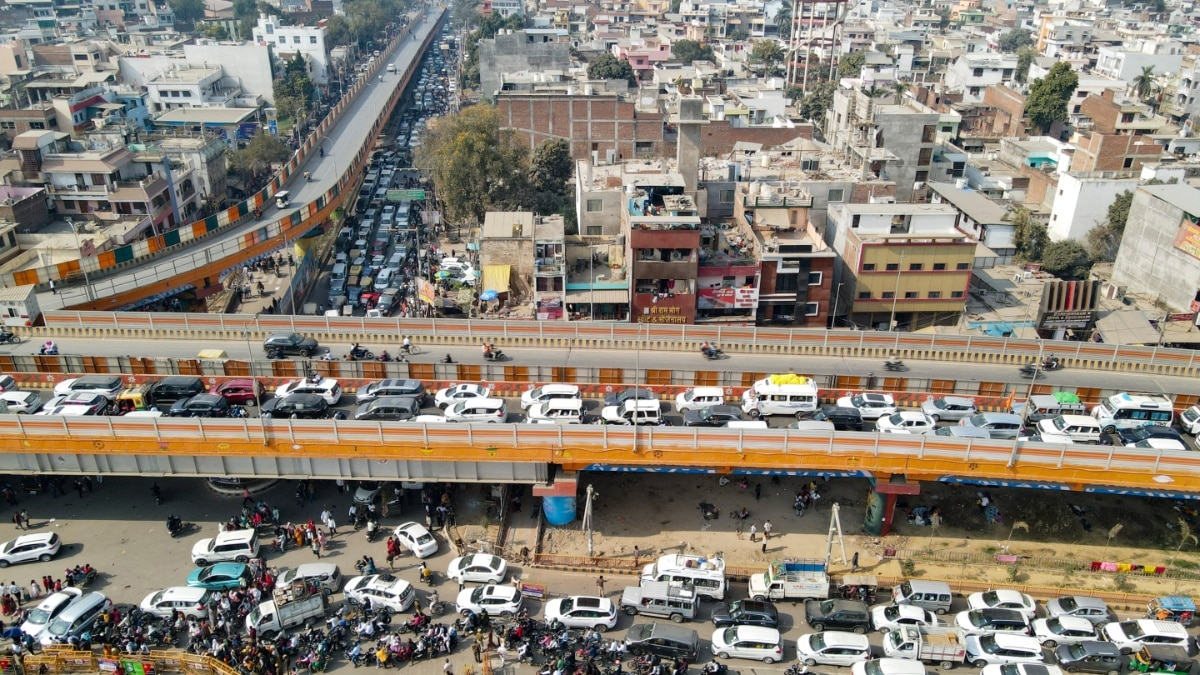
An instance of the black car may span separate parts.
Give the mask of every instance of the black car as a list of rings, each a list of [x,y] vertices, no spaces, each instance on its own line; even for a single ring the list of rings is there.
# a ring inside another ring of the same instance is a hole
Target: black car
[[[167,412],[167,416],[174,417],[228,417],[231,407],[227,400],[221,395],[204,393],[176,401]]]
[[[199,377],[183,376],[170,376],[152,384],[148,393],[154,404],[160,407],[173,404],[179,401],[207,392],[207,388],[204,383]]]
[[[699,636],[695,630],[667,623],[653,623],[630,626],[626,634],[625,642],[628,653],[637,656],[651,654],[668,659],[686,659],[691,662],[695,661],[699,653]]]
[[[740,625],[760,626],[778,628],[778,612],[773,604],[765,601],[743,600],[715,606],[711,615],[712,624],[717,627]]]
[[[619,391],[606,394],[604,398],[604,406],[620,406],[625,400],[632,399],[658,400],[658,396],[648,389],[635,387],[631,387]]]
[[[741,421],[745,419],[740,409],[734,406],[726,405],[716,405],[708,407],[688,410],[684,415],[683,422],[685,426],[723,427],[734,421]]]
[[[827,421],[832,423],[836,431],[861,431],[863,427],[863,421],[860,411],[856,408],[831,405],[825,405],[808,415],[807,419],[818,421]]]
[[[269,358],[277,358],[287,355],[297,355],[303,357],[308,357],[315,353],[318,347],[318,343],[315,339],[295,333],[272,333],[263,341],[263,348]]]
[[[382,396],[374,400],[360,405],[355,412],[355,420],[386,421],[404,421],[422,414],[416,399],[403,396]]]
[[[1190,446],[1183,438],[1182,434],[1176,428],[1158,425],[1148,425],[1130,429],[1118,429],[1116,433],[1122,445],[1130,445],[1147,439],[1169,439],[1178,441],[1186,447]]]
[[[821,632],[827,629],[838,630],[849,630],[859,634],[864,634],[870,627],[870,614],[867,606],[863,601],[840,599],[821,600],[807,600],[805,606],[806,622],[814,631]]]
[[[261,418],[272,418],[270,417],[301,419],[323,419],[329,417],[329,407],[327,402],[320,396],[316,394],[292,394],[282,398],[273,398],[262,405],[260,412]]]

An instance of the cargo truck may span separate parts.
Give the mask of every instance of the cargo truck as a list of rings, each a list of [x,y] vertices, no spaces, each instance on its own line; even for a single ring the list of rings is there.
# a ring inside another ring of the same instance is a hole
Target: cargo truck
[[[883,650],[886,657],[917,660],[937,664],[940,669],[949,669],[964,662],[966,658],[965,642],[956,632],[943,628],[926,629],[913,626],[902,626],[889,631],[883,635]]]
[[[829,597],[830,583],[826,570],[825,561],[818,559],[798,559],[773,562],[764,573],[751,575],[749,582],[749,596],[754,600],[815,599],[823,599]]]
[[[322,592],[320,586],[311,580],[298,580],[291,584],[277,587],[272,594],[272,599],[261,603],[246,617],[246,630],[254,630],[258,636],[269,639],[294,626],[301,625],[310,620],[324,617],[327,609],[325,596]]]

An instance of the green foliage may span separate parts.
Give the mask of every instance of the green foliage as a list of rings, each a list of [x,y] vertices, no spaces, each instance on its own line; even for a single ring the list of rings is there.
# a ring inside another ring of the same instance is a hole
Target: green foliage
[[[728,32],[726,36],[728,40],[736,42],[748,40],[750,38],[750,34],[748,30],[744,28],[738,28]]]
[[[1041,261],[1043,270],[1063,279],[1070,280],[1079,280],[1086,279],[1089,273],[1092,262],[1084,245],[1074,240],[1063,240],[1046,245]]]
[[[1132,191],[1125,191],[1117,197],[1109,207],[1104,221],[1087,234],[1086,248],[1091,259],[1096,262],[1111,262],[1115,260],[1121,243],[1129,213],[1133,195]]]
[[[414,165],[428,168],[450,221],[481,223],[487,211],[529,209],[533,201],[530,193],[528,152],[511,130],[501,128],[499,115],[493,106],[475,105],[442,119],[422,137],[424,142],[417,150]]]
[[[853,78],[858,77],[865,62],[865,52],[858,50],[850,53],[840,59],[838,63],[837,73],[839,78]]]
[[[1005,218],[1014,225],[1014,242],[1017,258],[1026,262],[1039,262],[1049,239],[1046,226],[1032,221],[1029,211],[1022,207],[1015,207]]]
[[[1028,47],[1034,45],[1034,41],[1031,30],[1021,28],[1011,30],[1001,35],[998,42],[1000,50],[1007,53],[1013,53],[1024,47]]]
[[[214,40],[226,40],[230,37],[228,31],[224,25],[217,23],[210,23],[205,26],[203,32],[206,38]]]
[[[636,86],[636,78],[632,68],[628,61],[617,58],[608,52],[601,55],[588,64],[587,75],[589,79],[598,80],[627,80],[630,86]]]
[[[777,12],[774,20],[781,40],[786,40],[790,39],[793,27],[793,14],[791,5],[788,3],[784,3]]]
[[[676,42],[672,45],[671,50],[673,59],[685,64],[689,64],[696,60],[715,61],[715,55],[711,46],[694,40],[683,39]]]
[[[328,18],[326,23],[327,31],[327,36],[329,44],[336,46],[348,46],[352,40],[352,35],[350,25],[347,19],[341,15],[335,15]]]
[[[1067,105],[1078,84],[1078,77],[1067,62],[1060,61],[1054,65],[1046,76],[1033,82],[1026,103],[1026,113],[1032,122],[1043,134],[1048,132],[1053,123],[1067,120]]]
[[[227,154],[227,163],[229,171],[239,176],[246,185],[255,185],[259,176],[270,173],[271,164],[285,161],[292,155],[289,147],[280,139],[272,134],[260,133],[250,139],[245,148]]]
[[[369,45],[379,34],[383,32],[388,24],[395,20],[396,16],[404,12],[405,7],[401,0],[347,0],[343,4],[344,15],[349,27],[350,41],[356,43],[360,49],[366,49]]]
[[[198,20],[204,17],[206,8],[204,0],[168,0],[168,4],[175,16],[176,20],[188,25],[192,25]]]
[[[916,569],[915,561],[911,559],[906,558],[899,560],[902,575],[906,577],[911,577],[915,575]]]
[[[670,13],[677,13],[680,11],[681,5],[682,0],[671,0],[670,5]]]
[[[1145,100],[1152,94],[1155,83],[1154,66],[1143,66],[1141,73],[1134,78],[1131,82],[1132,91],[1139,100]]]
[[[775,74],[776,69],[776,65],[784,59],[785,55],[784,51],[778,41],[771,39],[755,40],[750,56],[750,63],[761,64],[763,74],[769,76]]]
[[[1018,59],[1015,77],[1017,82],[1022,83],[1026,82],[1032,61],[1039,53],[1032,47],[1022,47],[1017,50]]]
[[[802,118],[811,120],[820,127],[824,126],[826,112],[832,102],[836,86],[833,82],[823,81],[810,86],[808,91],[802,93],[798,104],[800,113]]]
[[[532,184],[535,190],[549,192],[559,195],[567,194],[568,183],[573,173],[574,162],[571,156],[569,142],[564,139],[552,139],[543,142],[535,148],[531,158],[531,176]]]

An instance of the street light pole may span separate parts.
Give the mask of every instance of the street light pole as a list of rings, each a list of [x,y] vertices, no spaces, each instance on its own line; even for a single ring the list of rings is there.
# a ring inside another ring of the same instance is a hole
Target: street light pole
[[[94,301],[94,295],[85,265],[85,258],[79,235],[79,227],[82,227],[82,223],[77,227],[73,219],[68,217],[65,220],[74,233],[79,255],[80,268],[84,278],[85,286],[85,296],[89,302]]]
[[[897,272],[895,286],[893,294],[893,301],[891,311],[891,315],[889,323],[889,331],[894,331],[896,327],[896,315],[897,305],[900,289],[900,277],[903,264],[905,257],[905,253],[901,251],[899,262],[897,266]]]
[[[840,291],[845,282],[837,283],[834,302],[832,309],[833,313],[832,314],[831,328],[836,328],[837,314],[840,304]]]

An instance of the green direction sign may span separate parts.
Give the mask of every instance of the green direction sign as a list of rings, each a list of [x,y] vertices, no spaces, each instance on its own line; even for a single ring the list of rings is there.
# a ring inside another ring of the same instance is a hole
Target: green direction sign
[[[385,198],[389,201],[420,201],[426,199],[426,194],[424,190],[388,190]]]

